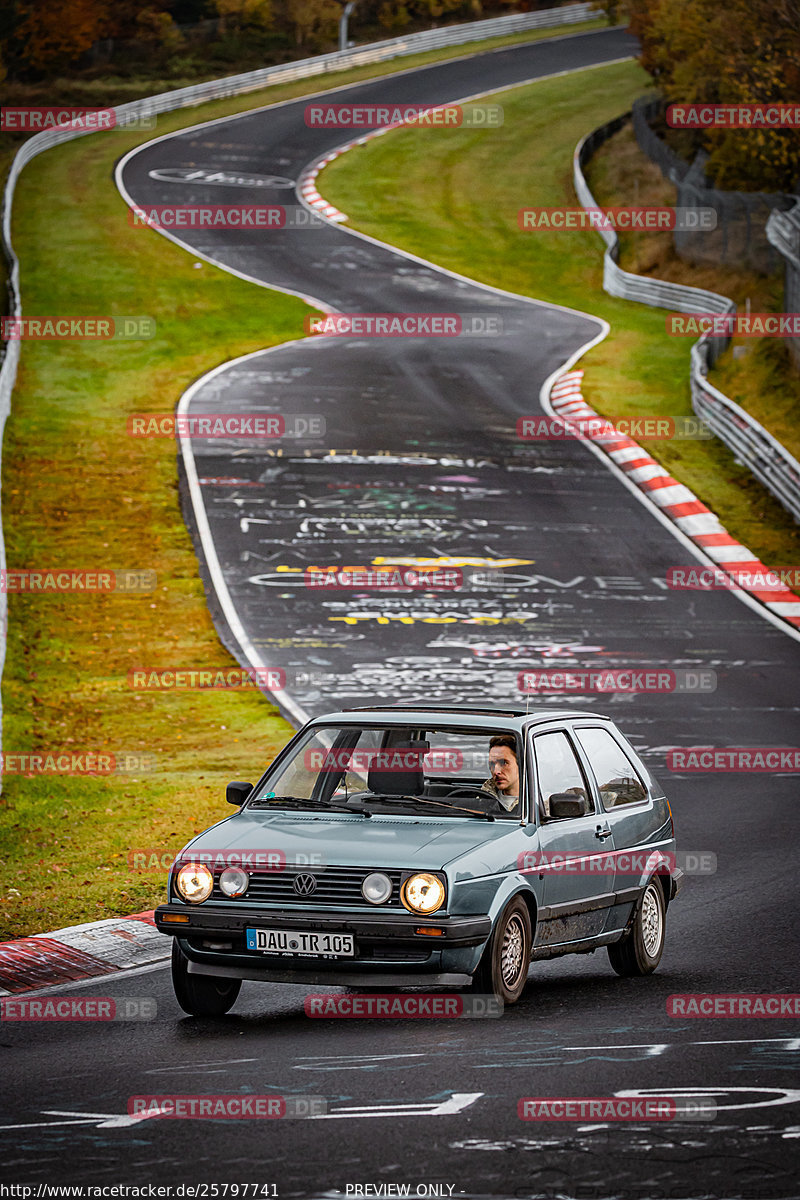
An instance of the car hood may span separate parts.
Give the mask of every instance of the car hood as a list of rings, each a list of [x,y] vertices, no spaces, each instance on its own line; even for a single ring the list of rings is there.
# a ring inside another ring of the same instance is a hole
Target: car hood
[[[187,844],[180,854],[224,852],[232,857],[235,852],[264,854],[274,851],[284,854],[287,864],[383,867],[407,867],[436,869],[475,849],[518,831],[519,825],[506,821],[491,822],[475,818],[427,818],[374,815],[370,819],[347,815],[317,816],[310,812],[262,813],[247,811],[227,819],[207,830]]]

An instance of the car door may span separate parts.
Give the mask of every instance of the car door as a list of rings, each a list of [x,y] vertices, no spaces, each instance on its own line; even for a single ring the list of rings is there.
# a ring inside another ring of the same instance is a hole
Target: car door
[[[654,825],[653,804],[647,786],[615,731],[608,727],[586,723],[575,723],[574,734],[587,760],[590,774],[594,775],[601,805],[611,829],[615,849],[618,853],[615,886],[618,906],[613,915],[611,928],[624,926],[639,890],[638,886],[650,849],[660,845]]]
[[[543,881],[543,906],[540,910],[537,946],[584,940],[603,933],[614,898],[614,837],[605,815],[601,812],[591,785],[576,753],[569,734],[563,729],[552,729],[533,734],[532,743],[535,784],[534,802],[538,804],[540,864],[539,878]],[[551,795],[568,792],[586,797],[590,809],[585,815],[560,819],[552,817],[549,806]]]

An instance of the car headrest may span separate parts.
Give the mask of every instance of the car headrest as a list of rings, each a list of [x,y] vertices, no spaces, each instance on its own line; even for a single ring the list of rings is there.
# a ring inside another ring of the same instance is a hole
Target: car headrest
[[[409,741],[379,750],[370,766],[368,774],[368,787],[371,792],[395,795],[420,795],[424,786],[423,758],[429,749],[429,741]]]

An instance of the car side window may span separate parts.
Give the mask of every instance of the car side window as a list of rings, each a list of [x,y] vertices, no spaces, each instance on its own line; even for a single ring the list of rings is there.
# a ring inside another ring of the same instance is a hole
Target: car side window
[[[639,803],[647,798],[647,791],[632,763],[620,745],[607,730],[600,728],[579,728],[574,732],[587,755],[597,781],[604,808],[608,809],[634,803]]]
[[[540,799],[546,817],[550,819],[550,799],[552,795],[560,793],[569,793],[586,798],[591,812],[594,807],[580,766],[566,734],[560,730],[536,735],[533,740]]]

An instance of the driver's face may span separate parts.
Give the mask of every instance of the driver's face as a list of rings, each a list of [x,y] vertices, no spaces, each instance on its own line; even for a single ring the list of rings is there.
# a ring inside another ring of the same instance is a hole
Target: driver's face
[[[514,795],[518,794],[519,772],[516,757],[510,748],[503,746],[495,746],[489,750],[489,769],[493,780],[499,790]]]

